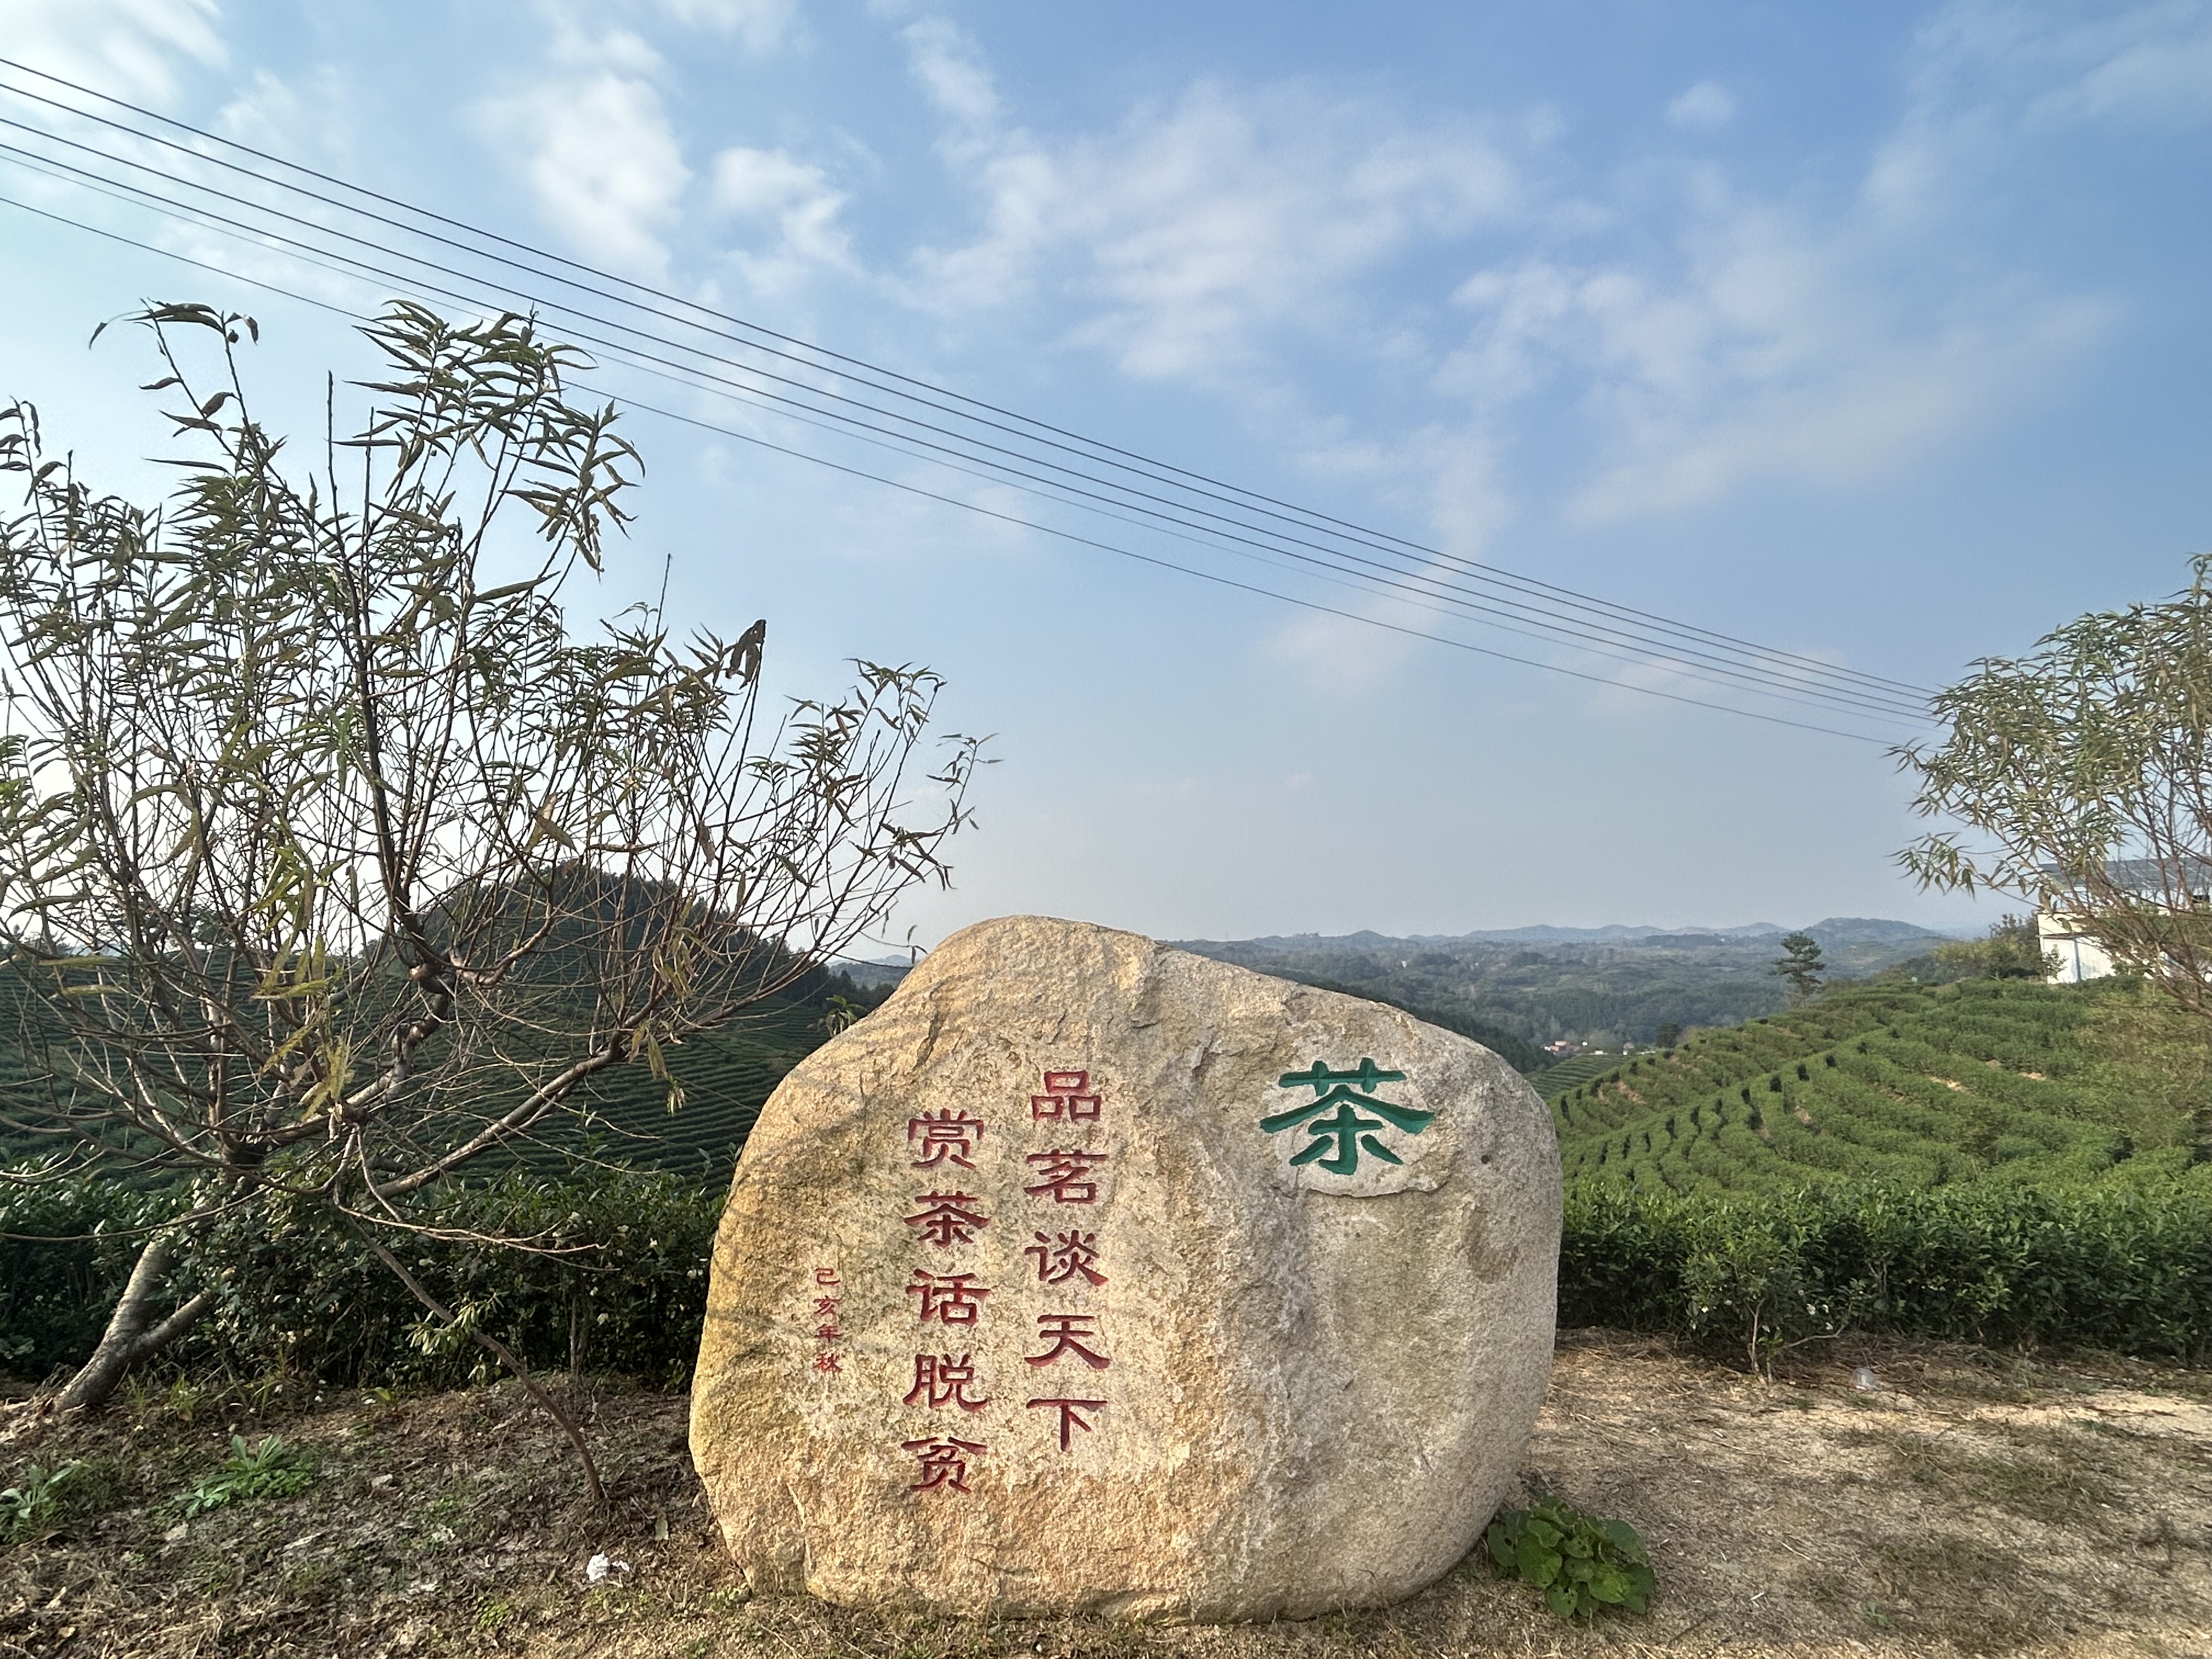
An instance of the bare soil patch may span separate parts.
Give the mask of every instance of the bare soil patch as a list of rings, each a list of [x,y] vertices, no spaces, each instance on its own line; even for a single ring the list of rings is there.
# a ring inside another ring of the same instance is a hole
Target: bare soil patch
[[[1673,1353],[1659,1343],[1586,1331],[1562,1336],[1552,1393],[1514,1502],[1543,1491],[1638,1526],[1651,1546],[1661,1589],[1651,1615],[1571,1629],[1473,1558],[1407,1604],[1295,1624],[1217,1628],[1135,1626],[1095,1620],[993,1623],[845,1612],[804,1599],[749,1600],[729,1571],[687,1462],[684,1400],[602,1382],[566,1384],[571,1406],[588,1417],[611,1500],[604,1514],[588,1509],[560,1433],[509,1384],[409,1400],[355,1396],[257,1417],[240,1402],[177,1396],[71,1425],[16,1419],[0,1438],[0,1484],[15,1484],[28,1466],[83,1461],[51,1530],[0,1554],[0,1656],[200,1659],[204,1656],[650,1656],[1016,1659],[1325,1659],[1425,1655],[1796,1655],[2212,1656],[2212,1375],[2092,1360],[2040,1364],[1947,1348],[1863,1342],[1798,1358],[1771,1382]],[[241,1501],[185,1519],[183,1498],[223,1457],[232,1433],[278,1433],[314,1459],[314,1483],[296,1498]],[[595,1553],[620,1564],[588,1583]]]

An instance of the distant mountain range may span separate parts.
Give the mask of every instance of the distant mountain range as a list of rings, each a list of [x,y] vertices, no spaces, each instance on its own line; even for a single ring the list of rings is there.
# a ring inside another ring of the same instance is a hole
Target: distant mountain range
[[[1624,1042],[1650,1043],[1664,1029],[1725,1025],[1776,1012],[1785,1004],[1784,987],[1772,969],[1784,927],[1760,923],[1727,928],[1611,926],[1583,928],[1539,926],[1446,936],[1392,937],[1368,930],[1341,936],[1304,934],[1230,941],[1175,940],[1179,948],[1267,973],[1384,1001],[1481,1040],[1526,1070],[1543,1064],[1540,1045],[1561,1042],[1616,1049]],[[1891,969],[1911,976],[1926,970],[1930,948],[1954,934],[1887,918],[1829,917],[1804,927],[1820,945],[1832,976],[1863,978]],[[896,984],[908,970],[906,961],[837,963],[858,984],[870,988]]]
[[[1677,940],[1700,945],[1740,942],[1757,944],[1775,940],[1794,929],[1763,922],[1724,928],[1694,927],[1668,927],[1615,924],[1588,928],[1541,925],[1447,935],[1386,936],[1367,930],[1339,937],[1313,933],[1267,937],[1236,941],[1177,941],[1179,947],[1208,953],[1218,945],[1302,951],[1335,946],[1360,950],[1385,950],[1393,946],[1432,948],[1457,943],[1650,944]],[[1960,936],[1903,921],[1875,918],[1830,917],[1802,928],[1826,948],[1859,945],[1901,945],[1936,941]]]
[[[1313,934],[1231,941],[1180,941],[1181,948],[1261,971],[1375,999],[1477,1037],[1525,1070],[1541,1064],[1540,1048],[1560,1042],[1617,1050],[1624,1042],[1650,1043],[1664,1030],[1729,1024],[1776,1012],[1786,1004],[1785,987],[1773,970],[1784,927],[1764,923],[1730,928],[1532,927],[1458,935],[1395,938],[1368,931],[1336,938]],[[1948,934],[1918,925],[1887,919],[1830,917],[1804,928],[1819,943],[1831,977],[1866,978],[1892,969],[1912,977],[1935,967],[1923,959]]]

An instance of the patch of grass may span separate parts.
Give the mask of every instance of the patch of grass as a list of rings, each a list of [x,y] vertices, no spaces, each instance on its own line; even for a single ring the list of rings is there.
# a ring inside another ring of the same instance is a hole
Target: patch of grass
[[[14,1485],[0,1492],[0,1541],[10,1545],[45,1532],[58,1521],[72,1487],[82,1478],[87,1466],[80,1460],[50,1467],[34,1464],[25,1470]]]
[[[233,1435],[228,1453],[217,1468],[200,1479],[185,1498],[180,1509],[183,1518],[189,1519],[236,1502],[291,1498],[306,1491],[316,1477],[313,1459],[271,1434],[264,1437],[258,1445],[250,1446],[243,1436]]]
[[[474,1630],[480,1634],[491,1634],[510,1622],[515,1613],[513,1603],[504,1597],[494,1597],[488,1600],[478,1608],[473,1621]]]
[[[43,1536],[59,1527],[112,1510],[126,1498],[128,1482],[125,1458],[112,1453],[95,1453],[89,1456],[30,1465],[0,1495],[0,1547]]]
[[[322,1606],[333,1601],[343,1584],[343,1576],[335,1564],[325,1561],[312,1560],[295,1564],[286,1570],[281,1581],[282,1593],[289,1601],[307,1606]]]
[[[2085,1449],[2070,1435],[2052,1447],[2058,1455],[2006,1455],[1955,1443],[1939,1437],[1896,1430],[1859,1430],[1839,1436],[1844,1443],[1876,1446],[1889,1453],[1905,1476],[1915,1484],[1950,1492],[2040,1522],[2079,1522],[2114,1502],[2115,1492],[2100,1463],[2081,1455]],[[2042,1441],[2054,1431],[2014,1428],[2006,1437]]]

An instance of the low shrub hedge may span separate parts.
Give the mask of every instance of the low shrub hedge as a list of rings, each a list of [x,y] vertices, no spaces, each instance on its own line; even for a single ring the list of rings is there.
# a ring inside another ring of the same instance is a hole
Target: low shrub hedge
[[[380,1237],[434,1297],[517,1350],[532,1366],[582,1364],[680,1387],[688,1382],[703,1318],[708,1260],[723,1195],[670,1174],[616,1170],[562,1182],[515,1171],[489,1182],[442,1188],[405,1211],[409,1222],[446,1237],[383,1230]],[[173,1353],[181,1364],[216,1366],[240,1377],[287,1376],[346,1386],[445,1386],[482,1374],[494,1363],[475,1342],[453,1340],[338,1218],[315,1200],[276,1197],[215,1223],[187,1243],[178,1277],[182,1293],[212,1288],[216,1306]],[[0,1234],[94,1233],[90,1241],[53,1245],[0,1239],[0,1330],[11,1346],[3,1366],[19,1376],[42,1377],[87,1357],[135,1259],[138,1241],[117,1236],[182,1206],[87,1183],[0,1195]],[[501,1237],[528,1241],[522,1250],[491,1241]]]
[[[1701,1346],[1729,1348],[1759,1362],[1777,1346],[1846,1328],[1887,1330],[2000,1347],[2035,1343],[2088,1346],[2197,1363],[2212,1357],[2212,1183],[2194,1176],[2053,1188],[1988,1182],[1918,1189],[1835,1182],[1791,1193],[1717,1196],[1654,1194],[1591,1181],[1569,1188],[1560,1266],[1560,1322],[1667,1333]]]
[[[2199,1364],[2212,1360],[2212,1183],[2193,1177],[2054,1189],[1986,1182],[1923,1189],[1833,1183],[1790,1194],[1678,1197],[1586,1182],[1568,1188],[1559,1271],[1559,1321],[1658,1333],[1763,1364],[1780,1345],[1855,1328],[1997,1346],[2071,1344]],[[601,1170],[562,1181],[519,1173],[435,1194],[409,1212],[411,1222],[448,1236],[386,1233],[386,1241],[430,1292],[543,1367],[580,1364],[679,1388],[688,1382],[704,1312],[707,1267],[723,1194],[669,1174]],[[182,1286],[215,1289],[217,1304],[174,1358],[244,1377],[288,1376],[346,1386],[447,1386],[487,1371],[482,1349],[441,1332],[397,1279],[336,1219],[311,1200],[277,1200],[218,1223],[188,1246]],[[36,1379],[87,1356],[137,1255],[135,1230],[173,1212],[177,1199],[80,1184],[0,1191],[0,1234],[85,1235],[62,1243],[0,1239],[0,1370]],[[489,1243],[490,1236],[527,1238],[529,1250]]]

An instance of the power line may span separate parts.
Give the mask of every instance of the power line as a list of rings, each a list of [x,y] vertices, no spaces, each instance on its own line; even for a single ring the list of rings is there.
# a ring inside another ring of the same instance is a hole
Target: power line
[[[1810,701],[1829,702],[1853,713],[1880,713],[1909,718],[1916,717],[1922,712],[1917,706],[1899,704],[1886,698],[1852,695],[1861,690],[1855,685],[1847,690],[1808,679],[1794,668],[1785,671],[1789,678],[1778,679],[1772,677],[1772,671],[1761,666],[1756,673],[1747,674],[1738,666],[1716,659],[1710,653],[1693,651],[1685,652],[1680,645],[1627,635],[1614,629],[1600,629],[1594,637],[1586,623],[1576,628],[1563,628],[1559,623],[1526,606],[1508,602],[1510,609],[1502,612],[1492,605],[1468,603],[1467,590],[1457,587],[1457,584],[1442,582],[1422,571],[1412,580],[1419,586],[1408,586],[1402,572],[1383,580],[1386,586],[1395,586],[1401,591],[1443,599],[1449,604],[1481,617],[1494,618],[1508,614],[1521,621],[1527,622],[1584,648],[1594,648],[1605,654],[1620,655],[1613,647],[1625,644],[1640,648],[1644,657],[1658,657],[1663,664],[1670,663],[1690,677],[1717,684],[1709,674],[1701,673],[1680,660],[1686,656],[1705,665],[1765,696],[1778,696],[1793,702],[1808,701],[1795,694],[1807,690],[1814,694]],[[294,215],[222,191],[192,179],[185,179],[162,169],[152,168],[129,157],[120,158],[40,130],[25,128],[22,123],[9,123],[21,131],[34,131],[53,142],[142,171],[149,172],[167,181],[208,194],[252,211],[269,214],[301,227],[338,237],[358,245],[375,247],[389,257],[398,258],[410,264],[421,264],[465,281],[483,281],[470,273],[455,272],[452,267],[425,260],[422,255],[401,250],[395,250],[343,231],[335,231]],[[597,321],[603,326],[610,326],[636,337],[664,343],[662,337],[653,336],[626,324],[612,323],[562,306],[555,308]],[[644,368],[649,373],[657,373],[665,368],[698,372],[694,366],[675,364],[647,352],[642,363],[631,355],[632,365]],[[854,418],[841,410],[820,410],[817,405],[802,404],[799,407],[814,409],[849,424],[856,424],[863,430],[882,435],[885,429],[866,422],[854,422]],[[342,256],[353,268],[401,281],[410,280],[396,272],[367,264],[356,256]],[[112,179],[106,181],[172,208],[183,209],[174,199],[143,191],[139,186],[123,185]],[[1016,470],[1012,477],[1062,489],[1069,488],[1065,480],[1051,478],[1039,479],[1036,475]],[[1187,526],[1213,534],[1223,534],[1218,524],[1193,525],[1191,521],[1172,514],[1165,515],[1165,522]],[[741,386],[735,387],[755,399],[765,397],[772,401],[789,401],[778,393],[766,392],[758,386]],[[262,230],[259,234],[297,250],[307,247],[300,240]],[[1291,547],[1272,544],[1268,550],[1305,562],[1313,562]],[[483,303],[481,296],[475,294],[459,295],[450,289],[437,290],[471,304]],[[84,177],[106,178],[102,175],[89,174],[64,162],[54,162],[51,157],[44,160]],[[988,457],[975,457],[958,449],[947,452],[1005,468],[1003,463],[993,463]],[[1155,517],[1163,516],[1141,502],[1134,503],[1134,510]],[[1376,573],[1374,561],[1355,558],[1354,563],[1369,567],[1363,575]],[[526,301],[535,298],[509,287],[499,290]],[[167,147],[197,157],[198,153],[184,149],[168,140],[155,140]],[[927,423],[915,423],[910,416],[896,416],[910,424],[921,424],[929,430],[942,433],[944,429]],[[808,391],[833,398],[838,394],[814,387],[804,387]],[[587,336],[586,338],[613,349],[617,343]],[[799,385],[786,377],[770,376],[786,385],[796,387]],[[1095,497],[1095,493],[1077,488],[1077,495]],[[243,170],[264,182],[282,183],[265,179],[264,175],[252,174],[250,170]],[[210,228],[229,232],[230,227],[219,224]],[[1229,532],[1231,540],[1249,540]],[[136,134],[136,130],[118,125],[118,130]],[[945,447],[922,440],[931,449]],[[628,346],[625,355],[635,354],[636,348]],[[759,374],[760,371],[747,366],[745,372]],[[1522,629],[1509,628],[1507,631],[1525,632]],[[451,239],[439,239],[453,246]],[[1220,515],[1207,514],[1208,518],[1219,519]],[[222,163],[240,172],[234,164]],[[337,205],[319,197],[327,205]],[[722,380],[720,376],[708,376],[711,380]],[[898,434],[912,440],[913,434]],[[1120,503],[1127,507],[1132,504],[1124,501]],[[53,100],[40,100],[52,105]],[[27,154],[17,149],[18,156]],[[1080,500],[1072,504],[1085,505]],[[721,391],[723,386],[710,388]],[[9,88],[20,93],[21,88]],[[722,386],[734,385],[725,381]]]
[[[1410,578],[1389,573],[1376,562],[1353,556],[1352,574],[1364,582],[1379,582],[1381,592],[1412,597],[1419,608],[1435,610],[1437,599],[1456,611],[1491,619],[1488,624],[1527,637],[1549,637],[1622,660],[1646,663],[1655,659],[1686,678],[1707,684],[1743,689],[1785,702],[1898,718],[1915,718],[1921,711],[1893,697],[1869,696],[1851,687],[1838,690],[1793,678],[1778,678],[1762,669],[1751,671],[1708,653],[1652,641],[1611,628],[1564,624],[1524,605],[1508,604],[1504,608],[1482,601],[1493,598],[1418,572]],[[1341,570],[1347,566],[1297,550],[1301,546],[1326,554],[1313,543],[1270,544],[1224,529],[1218,523],[1200,523],[1146,505],[1103,495],[905,433],[899,433],[835,409],[827,410],[641,349],[628,341],[617,342],[579,329],[570,329],[572,337],[614,351],[619,360],[648,373],[719,395],[736,395],[744,400],[790,405],[775,411],[817,425],[815,416],[826,415],[866,441],[891,441],[888,446],[912,454],[914,443],[938,453],[919,457],[929,460],[953,455],[993,466],[997,481],[1015,480],[1015,487],[1093,512],[1106,501],[1181,529],[1164,532],[1183,540],[1197,539],[1183,532],[1200,531],[1208,544],[1249,557],[1245,549],[1261,548],[1304,565]],[[313,256],[323,250],[289,235],[257,228],[253,236],[173,198],[1,143],[0,155],[92,184],[105,193],[122,193],[181,216],[203,228],[260,246],[274,243],[326,269],[341,269]],[[117,158],[73,140],[56,137],[53,141],[200,191],[247,211],[266,214],[307,230],[325,229],[315,222],[125,158]],[[391,258],[420,265],[463,283],[482,281],[471,274],[343,232],[328,232],[343,240],[374,248]],[[331,253],[353,274],[366,273],[398,282],[422,282],[349,253]],[[659,337],[556,304],[552,310],[660,344],[672,344]],[[482,295],[425,283],[430,292],[472,306],[484,303]],[[494,284],[494,292],[526,301],[532,298],[519,290]],[[1543,634],[1534,634],[1514,623],[1533,623]],[[769,376],[781,384],[797,386],[786,377]],[[0,117],[0,125],[23,127]],[[925,429],[945,435],[942,428],[927,425]],[[1107,509],[1107,517],[1126,516]],[[862,404],[872,413],[884,412]]]
[[[832,386],[817,386],[698,349],[617,319],[608,319],[577,307],[544,301],[542,297],[473,272],[459,270],[417,252],[323,224],[162,168],[15,121],[4,122],[16,131],[134,171],[229,204],[247,215],[276,219],[315,236],[336,239],[410,266],[437,272],[465,285],[461,290],[424,283],[421,276],[372,264],[362,255],[310,242],[249,222],[244,228],[219,217],[210,223],[208,211],[141,186],[82,167],[54,156],[37,154],[10,145],[0,145],[0,149],[42,171],[61,170],[87,188],[101,189],[184,217],[185,222],[260,245],[279,244],[276,250],[356,277],[363,273],[410,286],[423,287],[468,306],[485,305],[483,289],[518,299],[532,307],[541,306],[628,337],[617,340],[570,330],[586,343],[599,346],[627,366],[692,388],[754,404],[785,405],[771,410],[787,418],[800,418],[813,425],[836,422],[828,428],[914,456],[916,444],[932,453],[921,457],[1071,506],[1131,522],[1131,514],[1148,522],[1144,527],[1242,556],[1261,556],[1271,562],[1293,561],[1323,580],[1334,580],[1446,615],[1466,615],[1514,633],[1528,635],[1531,627],[1543,631],[1534,635],[1620,659],[1653,661],[1684,677],[1792,702],[1826,706],[1849,715],[1918,719],[1925,709],[1887,688],[1894,687],[1909,696],[1919,695],[1899,682],[1889,681],[1760,647],[1743,645],[1749,656],[1728,655],[1680,642],[1688,640],[1731,645],[1741,644],[1727,636],[1654,617],[1657,630],[1613,625],[1616,619],[1641,618],[1647,615],[1602,601],[1584,601],[1588,596],[1574,596],[1572,609],[1583,614],[1565,617],[1537,609],[1518,595],[1537,591],[1567,594],[1571,592],[1528,579],[1511,577],[1520,587],[1500,593],[1494,587],[1471,588],[1424,569],[1409,572],[1383,564],[1378,560],[1298,537],[1289,537],[1193,502],[1119,484],[1106,477],[975,437],[973,433],[954,430],[897,410],[854,398]],[[216,157],[210,158],[154,134],[149,134],[90,112],[82,111],[0,82],[1,88],[202,161],[213,161],[234,173],[342,212],[359,213],[348,205]],[[1426,555],[1455,575],[1463,570],[1486,573],[1480,580],[1492,583],[1495,568],[1456,560],[1392,537],[1384,539]],[[121,106],[222,145],[229,143],[128,105]],[[242,146],[231,147],[319,179],[327,178]],[[371,219],[410,234],[422,233],[383,215],[368,215]],[[1378,544],[1365,532],[1349,538],[1355,546],[1375,547]],[[449,237],[434,238],[446,246],[481,254]],[[769,382],[768,386],[732,378],[724,369]],[[652,316],[695,327],[653,307],[643,307]],[[553,255],[538,256],[574,269],[589,270]],[[530,270],[516,261],[504,258],[498,261],[511,269]],[[1613,685],[1626,683],[1595,676],[1577,676]],[[1650,695],[1669,696],[1644,686],[1626,686]],[[484,233],[471,232],[513,246],[522,246]],[[993,422],[990,428],[1005,434],[1013,429]],[[1284,523],[1301,522],[1275,513],[1268,515]],[[648,348],[656,346],[678,355],[666,357]],[[894,387],[878,387],[899,397],[909,396]],[[1226,501],[1227,497],[1200,492],[1206,500]],[[900,423],[887,428],[868,416]],[[1269,590],[1252,589],[1280,599],[1289,598]],[[1188,568],[1155,560],[1169,568],[1188,571]],[[910,385],[922,385],[906,377],[893,376]],[[621,303],[619,295],[603,293],[603,296]],[[853,469],[842,469],[863,477],[875,477]],[[730,320],[734,325],[750,329],[756,326]],[[1066,445],[1054,446],[1066,453],[1076,453]],[[465,229],[456,222],[439,219],[442,222]],[[687,356],[702,360],[708,366],[684,359]],[[387,203],[392,199],[356,191]],[[777,355],[796,362],[791,353]],[[607,282],[623,283],[624,279],[605,277]],[[1155,474],[1139,475],[1160,482]],[[1655,631],[1674,637],[1653,637]],[[349,191],[356,188],[330,181]],[[1166,463],[1146,463],[1166,468]],[[535,270],[542,277],[554,275]],[[1201,476],[1182,472],[1187,478]],[[1326,521],[1324,515],[1308,515]],[[945,393],[957,400],[960,394]]]
[[[967,512],[1248,593],[1470,653],[1572,678],[1605,688],[1620,690],[1777,725],[1887,747],[1887,740],[1862,733],[1797,721],[1614,680],[1332,607],[1091,538],[882,475],[869,472],[694,416],[625,398],[619,400],[636,411],[734,439],[761,448]],[[0,195],[0,204],[361,323],[372,320],[368,316],[282,286]],[[572,382],[586,392],[600,390],[583,382]]]
[[[1071,444],[1084,447],[1078,452],[1100,457],[1119,457],[1142,468],[1157,468],[1159,472],[1142,474],[1165,482],[1158,474],[1171,474],[1310,520],[1392,544],[1425,557],[1444,560],[1527,591],[1540,591],[1571,602],[1578,608],[1588,607],[1620,616],[1638,618],[1671,630],[1735,646],[1775,660],[1793,662],[1826,676],[1837,676],[1886,686],[1909,693],[1916,701],[1929,696],[1928,689],[1820,662],[1815,659],[1774,650],[1728,635],[1674,623],[1668,619],[1477,562],[1458,559],[1440,550],[1301,507],[1213,478],[1094,440],[925,381],[823,348],[702,305],[691,300],[526,244],[417,206],[166,116],[159,112],[2,57],[0,64],[10,67],[193,137],[226,149],[246,155],[410,216],[532,257],[548,264],[588,276],[597,283],[610,283],[720,325],[745,331],[744,344],[797,363],[811,363],[816,357],[861,371],[860,382],[900,397],[912,396],[897,389],[901,386],[919,387],[931,397],[916,400],[948,413],[957,413],[933,398],[941,398],[1018,423],[1022,427],[1071,442],[1053,447],[1069,449]],[[256,172],[217,156],[211,156],[93,112],[0,83],[1,88],[179,151],[282,189],[303,194],[343,211],[361,214],[363,210]],[[534,266],[380,214],[367,213],[367,216],[409,234],[425,236],[453,248],[470,252],[548,280],[560,282],[599,297],[634,305],[608,290]],[[681,320],[655,307],[641,307],[671,320]],[[765,347],[750,336],[772,341],[792,350]],[[866,378],[878,374],[895,386]],[[1015,428],[1001,426],[996,429],[1011,432]]]

